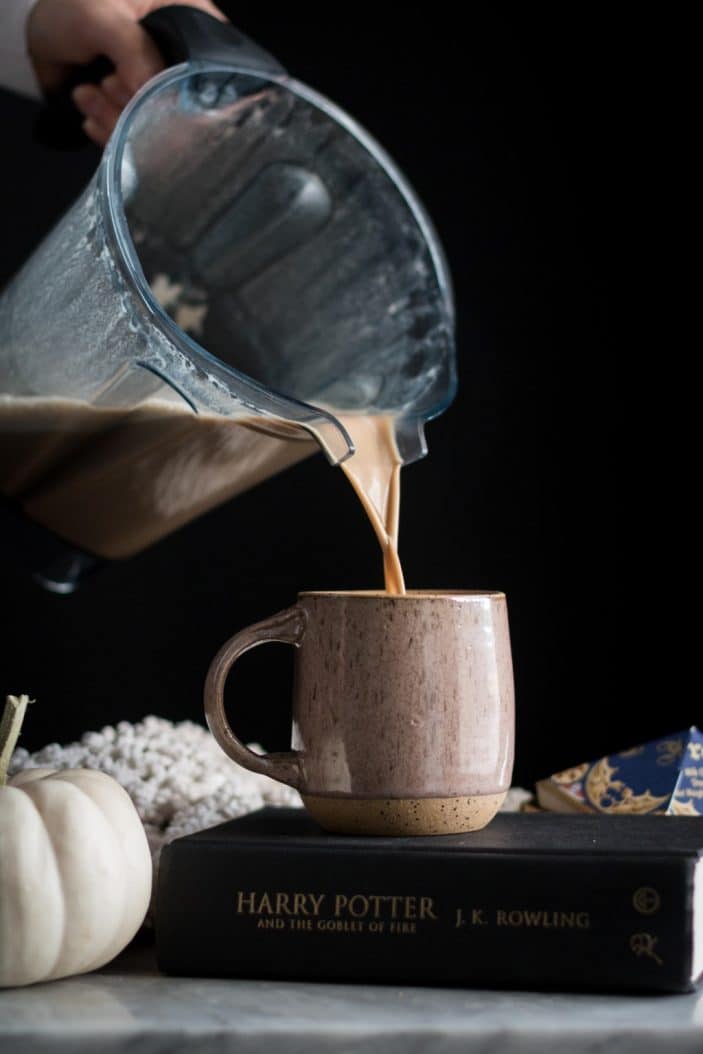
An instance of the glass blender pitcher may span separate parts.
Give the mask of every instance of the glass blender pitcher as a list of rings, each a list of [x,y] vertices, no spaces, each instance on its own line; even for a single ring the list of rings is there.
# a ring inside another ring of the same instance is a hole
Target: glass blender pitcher
[[[152,12],[143,22],[172,66],[148,83],[125,109],[89,186],[16,276],[0,299],[0,493],[53,535],[52,560],[38,571],[39,581],[58,592],[70,592],[97,558],[127,558],[191,519],[321,448],[333,465],[354,451],[339,414],[390,415],[404,464],[424,456],[424,422],[444,410],[455,394],[454,317],[448,273],[437,237],[412,190],[380,146],[344,112],[308,87],[290,78],[276,60],[235,30],[195,9],[178,6]]]

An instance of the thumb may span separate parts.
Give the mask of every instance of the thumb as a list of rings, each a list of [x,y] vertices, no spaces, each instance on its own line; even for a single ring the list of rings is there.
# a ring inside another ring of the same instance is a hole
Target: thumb
[[[135,21],[125,18],[114,23],[103,51],[114,65],[118,75],[130,92],[134,93],[165,66],[163,59],[150,36]]]

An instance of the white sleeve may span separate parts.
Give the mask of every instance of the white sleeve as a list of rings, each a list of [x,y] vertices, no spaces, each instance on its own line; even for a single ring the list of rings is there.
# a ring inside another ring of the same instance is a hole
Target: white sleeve
[[[37,99],[41,98],[42,93],[31,61],[27,49],[26,25],[28,16],[37,0],[0,0],[2,11],[0,15],[0,86]]]

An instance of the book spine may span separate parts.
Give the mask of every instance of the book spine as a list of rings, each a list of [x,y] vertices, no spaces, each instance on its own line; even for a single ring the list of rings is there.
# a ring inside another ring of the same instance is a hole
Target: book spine
[[[177,843],[163,850],[156,907],[158,965],[166,973],[219,976],[567,989],[685,991],[691,988],[692,937],[691,898],[694,861],[689,858],[620,856],[500,854],[329,852],[268,846],[240,851],[202,844],[194,849]]]

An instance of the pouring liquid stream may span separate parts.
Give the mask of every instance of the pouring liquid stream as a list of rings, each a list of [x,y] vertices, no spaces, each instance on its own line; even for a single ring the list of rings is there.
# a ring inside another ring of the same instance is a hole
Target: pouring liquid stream
[[[395,443],[393,418],[389,416],[354,415],[339,417],[355,444],[355,453],[341,467],[354,489],[377,536],[383,555],[385,591],[393,595],[404,595],[406,591],[398,551],[398,540],[401,460]]]

